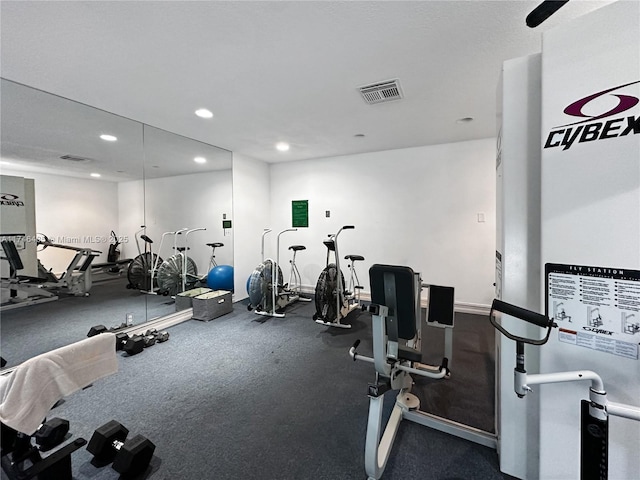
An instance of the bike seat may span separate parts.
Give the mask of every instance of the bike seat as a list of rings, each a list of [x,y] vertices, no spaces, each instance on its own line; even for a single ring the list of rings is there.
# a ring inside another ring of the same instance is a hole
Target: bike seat
[[[222,243],[207,243],[206,245],[213,248],[222,247],[225,245]]]
[[[330,251],[335,251],[335,242],[332,240],[327,240],[323,241],[323,243],[329,250]]]
[[[151,244],[153,242],[148,236],[144,235],[140,235],[140,238],[144,241]]]
[[[177,247],[176,249],[177,251],[182,252],[186,250],[189,250],[190,248],[191,247],[184,248],[186,247]]]
[[[291,250],[296,251],[305,250],[306,248],[305,246],[301,245],[293,245],[288,248]]]
[[[346,255],[344,258],[348,260],[355,261],[363,261],[364,259],[364,257],[359,255]]]

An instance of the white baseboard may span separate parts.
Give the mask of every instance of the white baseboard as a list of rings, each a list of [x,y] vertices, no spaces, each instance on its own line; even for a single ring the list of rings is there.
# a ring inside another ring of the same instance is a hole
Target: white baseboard
[[[473,314],[482,315],[488,316],[490,312],[490,305],[468,303],[460,302],[456,302],[454,308],[456,312]]]
[[[489,315],[490,309],[490,305],[470,303],[466,302],[456,302],[454,305],[454,311],[456,312],[481,315]],[[315,293],[315,286],[303,285],[300,290],[305,294],[313,296]],[[365,301],[371,301],[370,293],[366,292],[362,292],[360,298]]]

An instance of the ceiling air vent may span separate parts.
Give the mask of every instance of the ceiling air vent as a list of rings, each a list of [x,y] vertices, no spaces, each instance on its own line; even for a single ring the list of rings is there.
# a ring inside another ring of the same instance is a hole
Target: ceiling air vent
[[[386,81],[364,86],[359,88],[361,94],[366,103],[373,104],[396,100],[403,98],[402,92],[398,79]]]
[[[71,155],[64,155],[60,157],[61,159],[73,162],[81,163],[82,162],[89,162],[90,160],[91,159],[72,155]]]

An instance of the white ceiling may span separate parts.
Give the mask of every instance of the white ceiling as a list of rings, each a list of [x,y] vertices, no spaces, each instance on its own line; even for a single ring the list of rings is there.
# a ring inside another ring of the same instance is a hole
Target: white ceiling
[[[503,60],[540,52],[542,32],[612,2],[572,0],[537,29],[526,28],[525,18],[541,1],[261,1],[140,1],[40,2],[3,0],[0,4],[1,77],[268,162],[297,160],[495,137],[496,88]],[[356,90],[359,86],[398,77],[404,93],[403,100],[367,106]],[[193,115],[200,106],[212,110],[214,118],[206,121]],[[292,148],[284,154],[275,150],[274,145],[280,141],[290,142]],[[461,117],[474,117],[473,123],[456,123]]]

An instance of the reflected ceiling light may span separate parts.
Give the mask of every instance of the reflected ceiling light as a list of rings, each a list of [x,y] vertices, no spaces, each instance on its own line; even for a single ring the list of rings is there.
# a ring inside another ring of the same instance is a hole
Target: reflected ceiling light
[[[280,142],[276,144],[276,149],[282,152],[288,151],[290,147],[288,143],[284,142]]]
[[[464,117],[462,118],[458,119],[457,118],[456,123],[468,123],[473,121],[475,119],[472,117]]]
[[[100,138],[106,141],[111,141],[109,142],[117,141],[117,137],[107,134],[103,134],[99,136],[101,137]]]
[[[195,114],[200,117],[208,119],[213,117],[213,113],[210,111],[206,109],[202,108],[195,111]]]
[[[194,160],[196,163],[203,164],[207,162],[206,158],[202,157],[195,157]]]
[[[101,176],[101,174],[97,173],[91,173],[90,176],[96,178],[102,177]]]

